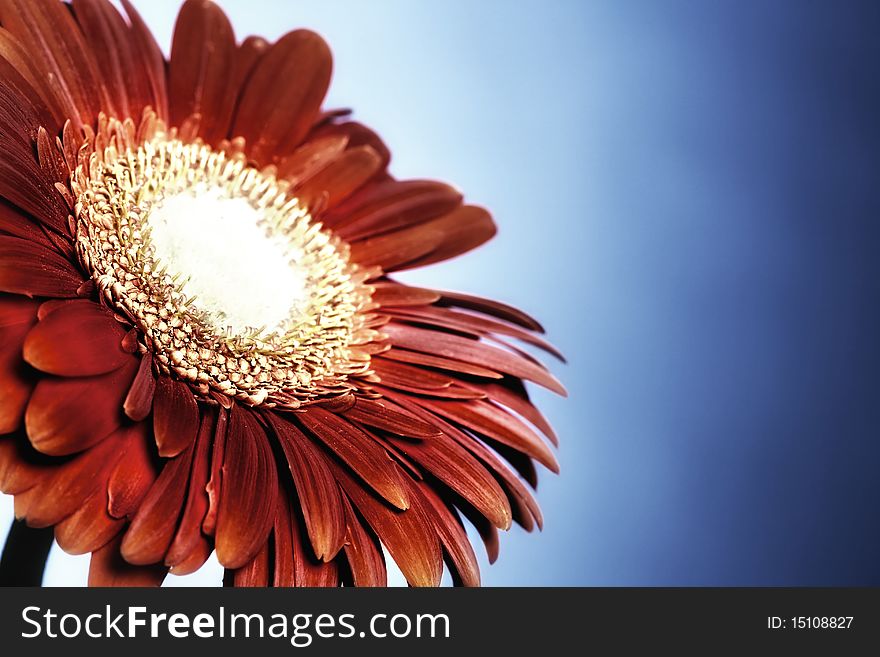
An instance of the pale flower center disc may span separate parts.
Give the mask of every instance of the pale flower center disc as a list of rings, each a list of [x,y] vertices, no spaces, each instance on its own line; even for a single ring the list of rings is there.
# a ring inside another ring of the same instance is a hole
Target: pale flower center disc
[[[308,298],[306,271],[296,263],[303,253],[284,239],[271,236],[259,228],[260,212],[245,199],[224,197],[220,188],[203,188],[166,197],[154,206],[146,221],[155,258],[167,266],[167,273],[181,281],[181,289],[202,308],[219,329],[226,329],[231,333],[243,333],[251,329],[277,331],[289,320],[302,317]]]
[[[76,198],[77,252],[107,302],[139,328],[140,350],[152,352],[156,369],[189,383],[196,393],[208,397],[213,390],[252,405],[265,404],[290,408],[351,390],[350,377],[369,370],[369,353],[357,348],[376,337],[366,320],[372,289],[366,281],[375,274],[350,263],[348,246],[316,223],[283,181],[248,166],[243,156],[216,151],[200,143],[185,143],[161,131],[134,149],[121,136],[122,125],[111,121],[102,144],[109,144],[86,155],[70,180]]]

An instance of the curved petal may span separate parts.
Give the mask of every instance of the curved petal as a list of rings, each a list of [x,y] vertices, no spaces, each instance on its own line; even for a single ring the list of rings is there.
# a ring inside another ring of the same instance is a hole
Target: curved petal
[[[154,415],[153,421],[155,437],[160,456],[165,457],[174,457],[193,443],[199,428],[199,409],[191,389],[184,383],[171,379],[166,376],[160,376],[157,381],[154,397],[153,411]]]
[[[375,441],[369,434],[342,418],[319,407],[311,407],[304,412],[296,415],[297,420],[311,435],[315,436],[332,450],[360,477],[390,503],[401,509],[406,509],[409,503],[405,486],[394,463],[384,448]]]
[[[224,567],[232,569],[240,568],[253,558],[266,542],[273,525],[277,497],[274,493],[277,489],[277,469],[268,439],[253,414],[236,404],[231,408],[227,430],[222,475],[223,490],[219,500],[216,531],[216,544],[217,558]]]
[[[0,434],[10,433],[19,427],[36,379],[23,360],[21,354],[23,342],[27,333],[36,321],[38,303],[23,297],[0,295]]]
[[[77,296],[77,292],[84,279],[74,266],[55,252],[37,244],[16,237],[0,236],[0,291],[31,296],[73,298]]]
[[[137,368],[138,360],[132,357],[123,367],[107,374],[88,378],[44,378],[37,384],[28,404],[25,416],[25,423],[30,440],[36,449],[49,455],[67,455],[81,451],[99,442],[118,428],[124,420],[122,409],[124,399]]]
[[[249,157],[260,164],[269,164],[279,157],[289,153],[304,139],[314,121],[329,85],[332,68],[332,57],[328,46],[320,36],[308,30],[297,30],[285,35],[266,52],[256,65],[245,85],[233,123],[232,134],[246,139]]]
[[[200,114],[199,136],[211,145],[226,137],[233,108],[234,96],[229,90],[230,74],[234,67],[235,49],[235,39],[232,26],[223,11],[215,4],[206,0],[187,0],[180,9],[175,27],[168,67],[168,86],[171,124],[178,126],[191,115]]]
[[[107,373],[120,367],[132,357],[122,349],[121,342],[127,331],[105,307],[87,300],[76,300],[62,306],[42,319],[27,335],[23,348],[24,359],[33,366],[46,373],[70,377],[84,377]]]
[[[326,462],[327,456],[294,425],[281,418],[275,413],[270,412],[266,415],[285,454],[299,499],[309,537],[317,557],[325,561],[333,559],[342,547],[345,540],[344,513],[337,484]]]

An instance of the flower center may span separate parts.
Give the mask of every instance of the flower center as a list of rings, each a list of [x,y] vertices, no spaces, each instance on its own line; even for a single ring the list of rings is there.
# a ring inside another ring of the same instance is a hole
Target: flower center
[[[302,252],[284,239],[261,229],[260,212],[244,198],[227,198],[220,187],[205,188],[167,196],[153,207],[146,221],[153,249],[153,258],[167,266],[167,273],[179,281],[182,291],[202,309],[215,326],[240,334],[254,329],[279,330],[286,321],[302,318],[308,299],[306,273],[297,263],[303,256]]]
[[[76,197],[77,253],[107,302],[138,327],[141,349],[152,351],[157,369],[189,383],[202,396],[214,390],[253,405],[266,404],[295,408],[305,402],[349,391],[349,376],[367,371],[370,359],[356,347],[370,341],[372,333],[365,320],[372,289],[365,283],[371,274],[348,261],[348,246],[313,222],[308,212],[271,173],[248,167],[243,157],[213,150],[201,143],[185,143],[161,131],[135,148],[108,137],[104,149],[96,148],[71,177],[71,187]]]

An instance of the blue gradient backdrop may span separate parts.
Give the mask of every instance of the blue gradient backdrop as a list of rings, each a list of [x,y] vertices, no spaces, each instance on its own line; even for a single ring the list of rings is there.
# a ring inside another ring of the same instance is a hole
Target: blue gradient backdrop
[[[571,389],[568,401],[536,394],[562,437],[560,477],[542,473],[539,498],[546,515],[546,531],[531,536],[518,529],[503,537],[500,562],[484,569],[484,582],[493,585],[880,585],[880,460],[878,386],[878,131],[880,2],[766,2],[360,1],[223,2],[239,34],[256,33],[276,37],[292,26],[309,26],[327,36],[337,57],[331,103],[356,108],[356,117],[383,133],[394,152],[394,174],[452,180],[497,216],[501,236],[478,252],[405,278],[510,300],[540,317],[571,363],[555,369]],[[168,46],[176,2],[140,3],[144,16]]]

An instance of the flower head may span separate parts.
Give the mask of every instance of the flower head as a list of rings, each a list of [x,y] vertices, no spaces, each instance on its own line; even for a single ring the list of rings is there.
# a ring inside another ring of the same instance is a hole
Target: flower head
[[[557,353],[539,337],[538,322],[512,307],[478,297],[403,285],[392,274],[455,257],[487,241],[496,231],[490,215],[441,182],[394,179],[388,172],[390,153],[378,136],[342,111],[321,110],[332,71],[329,47],[308,30],[295,30],[272,44],[253,36],[237,44],[228,18],[210,1],[188,0],[180,11],[168,63],[137,13],[125,0],[126,20],[105,0],[2,0],[0,15],[0,435],[0,489],[15,496],[15,513],[34,527],[54,526],[56,539],[69,553],[92,553],[89,584],[152,584],[200,568],[214,549],[235,585],[383,585],[386,580],[383,545],[412,585],[437,585],[445,558],[457,583],[479,584],[476,560],[461,517],[475,524],[494,560],[498,529],[541,524],[541,514],[524,482],[536,484],[534,461],[556,471],[556,460],[539,432],[556,441],[549,424],[529,401],[525,380],[564,393],[560,384],[537,359],[508,342],[511,338]]]

